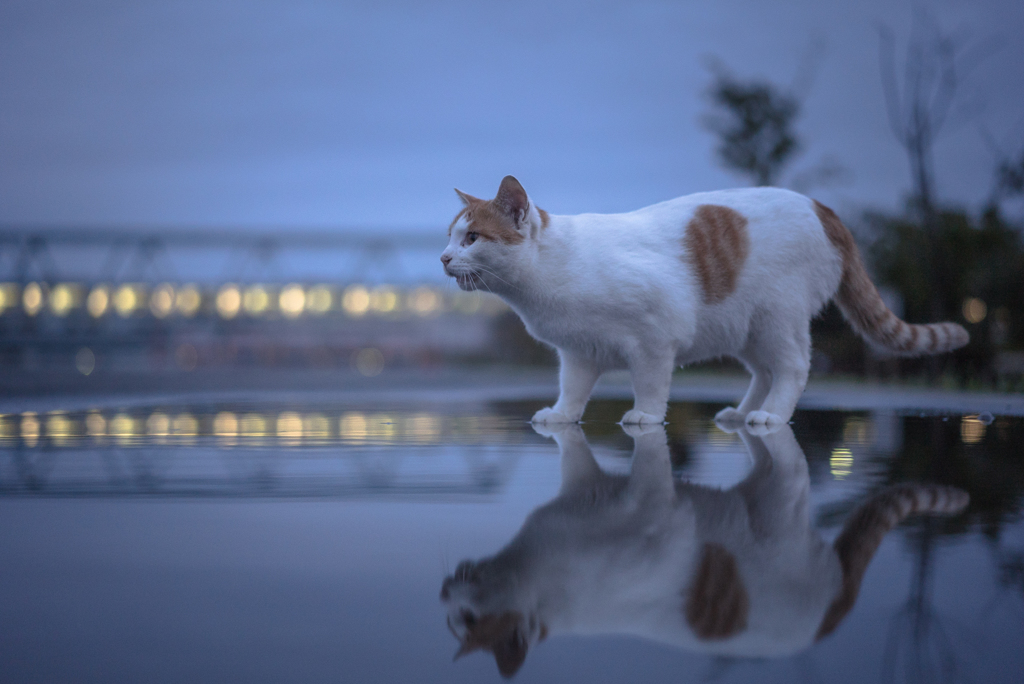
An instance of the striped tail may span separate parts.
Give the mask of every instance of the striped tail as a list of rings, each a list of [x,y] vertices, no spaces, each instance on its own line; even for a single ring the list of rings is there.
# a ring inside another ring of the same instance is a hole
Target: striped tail
[[[896,316],[885,304],[867,273],[851,234],[831,209],[814,200],[814,208],[827,236],[840,253],[843,261],[843,276],[835,299],[844,316],[861,336],[880,347],[900,356],[914,356],[938,354],[965,346],[969,340],[968,332],[960,325],[950,322],[930,324],[908,324]]]
[[[958,513],[966,507],[969,501],[968,493],[953,487],[930,485],[899,485],[890,488],[873,497],[852,514],[833,546],[838,556],[843,573],[842,588],[827,610],[817,633],[817,640],[831,633],[845,617],[856,601],[864,574],[884,536],[905,518],[914,514],[936,514],[949,515]]]

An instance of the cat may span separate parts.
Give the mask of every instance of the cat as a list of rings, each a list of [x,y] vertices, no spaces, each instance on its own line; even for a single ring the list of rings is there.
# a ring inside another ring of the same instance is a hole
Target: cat
[[[485,201],[456,190],[464,205],[449,227],[449,243],[441,255],[444,270],[464,290],[486,289],[502,298],[520,316],[531,336],[556,348],[560,361],[560,392],[557,403],[534,414],[534,423],[578,423],[597,379],[606,370],[626,368],[630,372],[636,403],[621,419],[624,424],[661,423],[665,417],[673,367],[727,355],[741,360],[753,377],[739,407],[722,409],[719,420],[772,427],[788,421],[805,386],[810,366],[810,321],[832,297],[855,330],[874,345],[905,356],[945,352],[968,344],[968,333],[958,324],[908,325],[888,309],[869,278],[850,233],[830,209],[798,193],[776,188],[752,188],[692,194],[625,214],[553,216],[535,205],[515,177],[505,176],[494,199]]]
[[[743,481],[726,491],[674,481],[664,427],[630,427],[636,446],[630,475],[611,475],[600,469],[578,425],[566,425],[551,433],[561,449],[562,485],[557,498],[533,511],[513,539],[497,555],[474,562],[464,560],[442,584],[441,599],[446,606],[448,627],[461,643],[456,658],[479,649],[493,653],[500,673],[511,677],[523,663],[529,649],[553,633],[627,634],[707,654],[734,657],[780,657],[798,652],[832,632],[854,606],[865,571],[885,534],[912,513],[954,514],[968,505],[968,494],[953,487],[901,484],[878,493],[852,513],[834,544],[827,544],[810,523],[808,465],[788,424],[761,438],[742,428],[738,431],[755,464]]]

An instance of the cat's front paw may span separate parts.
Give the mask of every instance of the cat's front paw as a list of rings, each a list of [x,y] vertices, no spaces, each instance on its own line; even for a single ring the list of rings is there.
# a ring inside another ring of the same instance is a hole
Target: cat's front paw
[[[664,416],[657,416],[635,409],[625,413],[620,422],[623,425],[637,425],[641,426],[648,425],[662,425],[664,422]]]
[[[763,435],[772,433],[778,430],[785,423],[779,415],[765,411],[759,410],[748,413],[746,417],[746,425],[749,432],[754,435]]]
[[[532,418],[531,422],[536,425],[555,425],[576,423],[577,421],[568,416],[549,407],[537,411]]]

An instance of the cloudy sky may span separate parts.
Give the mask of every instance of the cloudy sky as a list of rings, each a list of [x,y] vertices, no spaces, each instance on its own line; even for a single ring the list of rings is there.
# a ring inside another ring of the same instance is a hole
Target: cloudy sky
[[[842,210],[899,207],[909,187],[907,162],[888,127],[879,79],[878,25],[889,25],[905,47],[915,5],[905,0],[759,0],[587,2],[283,2],[196,0],[150,2],[6,0],[0,6],[0,222],[88,225],[266,225],[428,228],[446,223],[458,206],[452,186],[490,197],[503,174],[516,174],[539,204],[553,212],[624,211],[689,192],[733,186],[744,182],[717,166],[713,139],[700,125],[709,78],[705,59],[715,55],[738,76],[791,84],[816,45],[825,47],[798,126],[806,147],[788,178],[826,158],[835,159],[850,172],[844,184],[810,192]],[[926,4],[931,17],[967,48],[998,47],[963,79],[956,111],[935,149],[939,194],[949,201],[976,207],[991,188],[993,156],[978,131],[984,126],[1008,152],[1024,148],[1024,9],[1020,0],[935,0]]]

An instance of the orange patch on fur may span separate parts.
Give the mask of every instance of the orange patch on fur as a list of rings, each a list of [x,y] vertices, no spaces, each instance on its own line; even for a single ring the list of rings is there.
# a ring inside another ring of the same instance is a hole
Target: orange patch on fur
[[[746,218],[732,208],[716,205],[700,205],[696,210],[693,217],[686,226],[683,242],[690,262],[693,266],[703,289],[704,302],[712,304],[722,301],[736,289],[740,271],[749,253],[750,244]]]
[[[478,200],[472,197],[472,201],[457,214],[449,226],[448,232],[449,238],[455,225],[464,216],[468,224],[468,230],[478,233],[481,238],[512,245],[519,244],[525,239],[523,234],[517,230],[513,221],[492,201]]]
[[[686,621],[699,639],[706,640],[716,640],[728,638],[742,632],[747,626],[749,611],[749,597],[741,578],[735,558],[728,550],[717,544],[705,543],[700,562],[692,584],[686,596],[684,611]]]
[[[538,207],[537,208],[541,221],[541,229],[547,228],[549,221],[549,214],[544,210]]]

